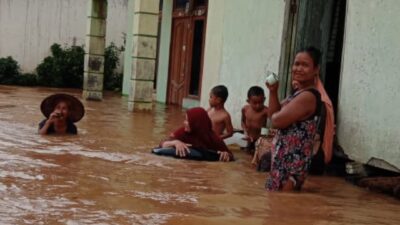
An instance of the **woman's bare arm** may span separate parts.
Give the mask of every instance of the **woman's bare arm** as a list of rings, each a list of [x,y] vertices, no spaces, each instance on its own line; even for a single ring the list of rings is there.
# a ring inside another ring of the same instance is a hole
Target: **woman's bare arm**
[[[271,117],[272,117],[273,114],[277,112],[281,109],[281,105],[279,101],[278,94],[278,90],[279,84],[277,81],[277,83],[272,85],[266,84],[268,89],[269,89],[269,97],[268,112],[268,116]]]
[[[278,128],[280,129],[285,128],[294,123],[298,121],[304,120],[311,116],[316,110],[316,98],[312,93],[307,91],[308,92],[303,92],[296,97],[286,105],[279,111],[273,114],[271,120],[273,128]]]

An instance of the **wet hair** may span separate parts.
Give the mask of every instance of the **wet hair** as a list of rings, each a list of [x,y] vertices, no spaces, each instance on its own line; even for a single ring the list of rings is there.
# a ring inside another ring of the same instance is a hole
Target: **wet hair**
[[[216,86],[211,89],[211,93],[215,96],[222,99],[223,103],[224,102],[227,100],[228,96],[228,90],[226,86],[222,85],[217,85],[219,86]]]
[[[321,51],[315,47],[313,46],[309,46],[307,47],[302,49],[297,52],[298,53],[304,52],[308,54],[311,58],[313,60],[314,66],[318,66],[320,65],[321,55]]]
[[[265,96],[264,91],[261,87],[257,86],[252,86],[248,91],[247,96],[249,100],[251,98],[249,97],[256,96]]]

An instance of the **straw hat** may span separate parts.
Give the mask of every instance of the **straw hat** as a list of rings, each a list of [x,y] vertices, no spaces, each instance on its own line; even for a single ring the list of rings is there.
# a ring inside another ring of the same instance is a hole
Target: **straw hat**
[[[66,101],[69,106],[69,118],[72,122],[76,122],[80,120],[81,120],[84,115],[85,112],[84,107],[80,100],[79,100],[75,97],[67,94],[57,93],[59,94],[54,94],[45,98],[42,102],[40,107],[41,111],[46,118],[48,118],[50,114],[54,111],[54,109],[59,102],[62,101]]]

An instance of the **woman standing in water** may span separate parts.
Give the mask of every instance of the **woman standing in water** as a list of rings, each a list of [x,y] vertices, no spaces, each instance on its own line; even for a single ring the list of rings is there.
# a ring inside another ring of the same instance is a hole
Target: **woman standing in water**
[[[47,119],[44,119],[39,125],[39,134],[45,135],[46,134],[77,134],[77,128],[74,123],[79,121],[84,115],[84,108],[81,102],[76,98],[70,95],[66,94],[55,94],[50,96],[43,100],[40,107],[43,114]]]
[[[232,152],[227,147],[219,136],[216,135],[212,129],[212,123],[206,111],[203,108],[197,107],[188,110],[182,127],[173,132],[167,140],[160,143],[160,148],[156,148],[152,150],[152,153],[160,155],[171,156],[188,159],[212,161],[222,161],[226,162],[231,161],[234,159]]]
[[[311,162],[313,146],[313,140],[316,132],[318,111],[321,103],[319,92],[315,88],[315,81],[319,73],[319,51],[312,47],[299,51],[296,55],[292,68],[292,79],[297,81],[298,86],[297,91],[286,99],[282,105],[280,103],[278,99],[278,83],[272,85],[266,84],[269,90],[269,114],[271,117],[272,126],[278,130],[272,145],[272,163],[270,176],[265,187],[271,191],[275,191],[280,190],[285,191],[300,190],[304,182],[310,166]]]

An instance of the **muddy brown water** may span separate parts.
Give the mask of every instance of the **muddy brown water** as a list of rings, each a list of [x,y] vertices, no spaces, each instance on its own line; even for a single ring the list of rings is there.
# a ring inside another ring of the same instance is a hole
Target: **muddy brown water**
[[[69,93],[80,97],[80,91],[70,90],[0,86],[0,224],[142,224],[146,225],[171,224],[291,224],[400,224],[400,202],[385,195],[370,192],[347,183],[342,178],[330,177],[309,177],[302,193],[267,193],[264,189],[266,174],[256,172],[250,165],[250,157],[234,147],[237,161],[230,163],[185,161],[151,155],[148,151],[174,128],[181,124],[184,113],[180,108],[155,103],[153,112],[128,112],[126,98],[114,94],[106,93],[103,102],[84,101],[86,116],[78,124],[79,136],[37,136],[37,124],[43,118],[38,107],[42,99],[51,93],[60,92]]]

